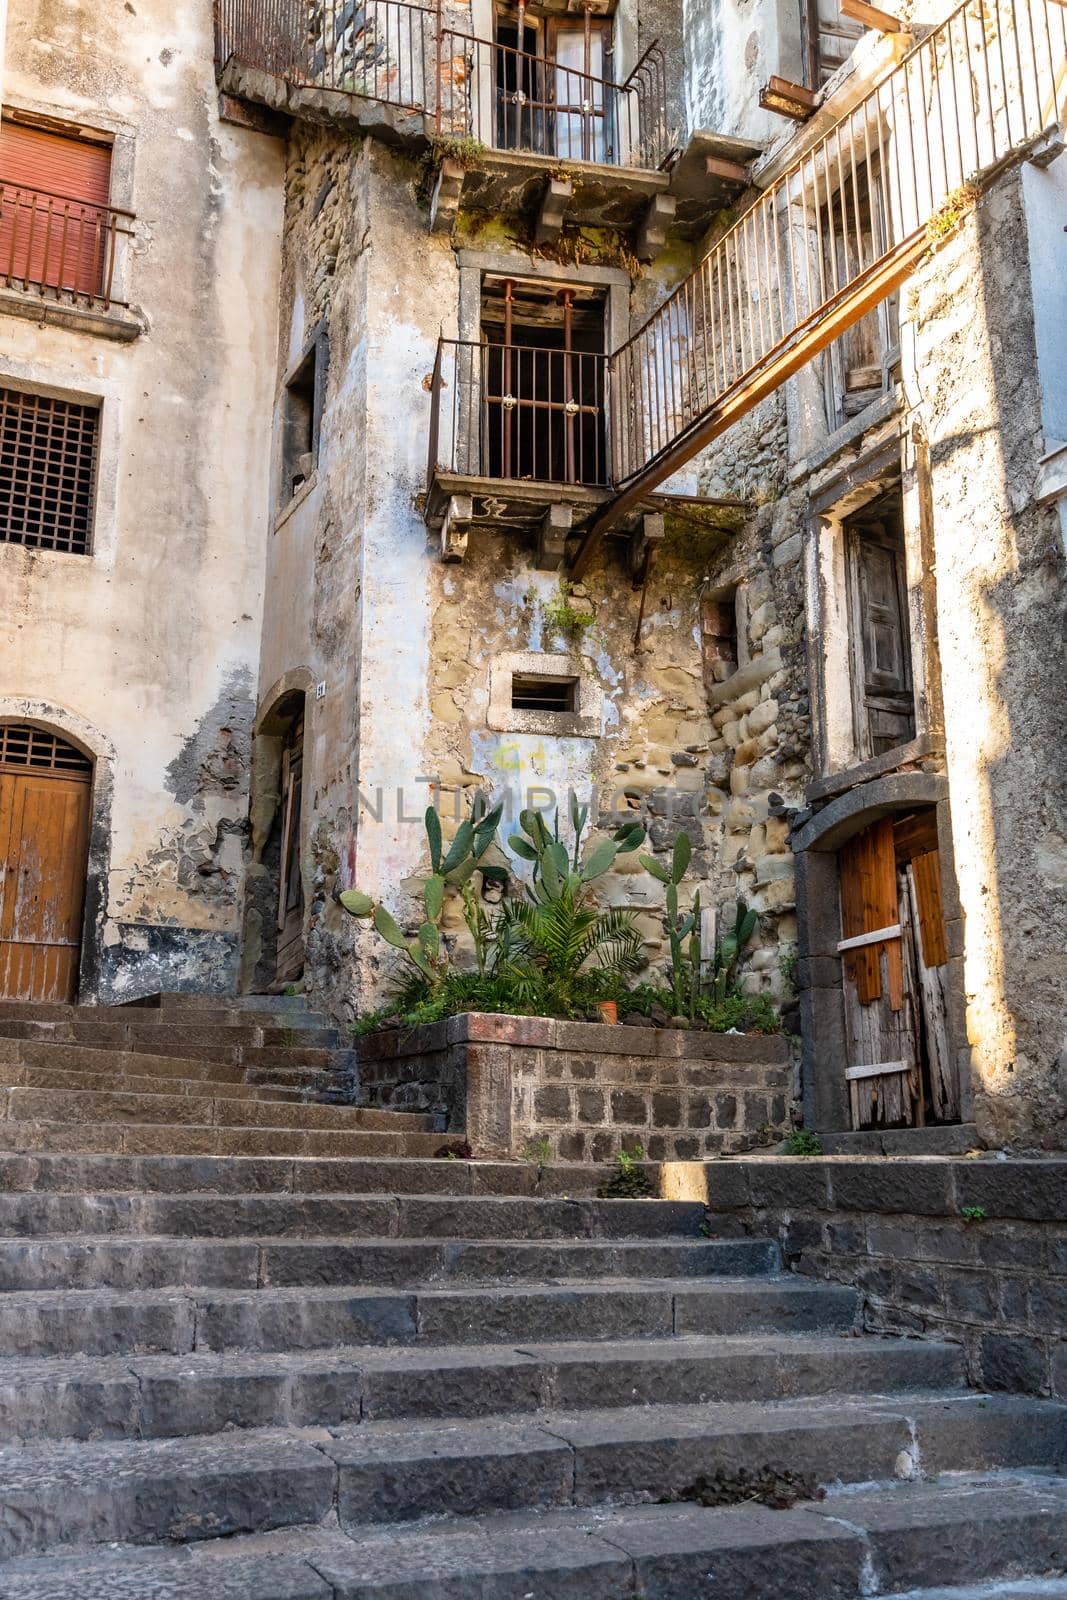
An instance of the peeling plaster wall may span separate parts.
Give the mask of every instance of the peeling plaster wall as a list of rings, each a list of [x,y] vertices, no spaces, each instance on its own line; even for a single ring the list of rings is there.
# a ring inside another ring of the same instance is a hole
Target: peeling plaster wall
[[[930,448],[939,631],[953,838],[966,929],[965,971],[979,1133],[990,1143],[1062,1148],[1067,1138],[1067,770],[1063,687],[1067,679],[1067,589],[1056,507],[1037,507],[1034,496],[1044,443],[1021,174],[1017,170],[999,180],[973,214],[905,291],[915,339],[905,343],[905,383],[913,383]]]
[[[772,74],[797,82],[803,81],[800,11],[798,0],[683,0],[685,51],[685,83],[689,127],[770,144],[783,134],[783,118],[758,107],[759,90]]]
[[[93,554],[83,558],[0,544],[0,593],[8,624],[0,669],[4,690],[50,709],[40,714],[59,730],[98,729],[96,785],[112,792],[106,837],[95,829],[88,937],[83,955],[83,998],[120,999],[163,987],[225,987],[233,983],[242,888],[248,764],[263,580],[263,529],[284,157],[278,141],[218,123],[212,68],[211,8],[206,0],[139,0],[135,8],[14,0],[8,19],[5,97],[9,104],[108,129],[116,134],[115,174],[137,215],[136,237],[126,268],[127,294],[148,330],[131,343],[15,316],[4,318],[0,380],[103,403]]]

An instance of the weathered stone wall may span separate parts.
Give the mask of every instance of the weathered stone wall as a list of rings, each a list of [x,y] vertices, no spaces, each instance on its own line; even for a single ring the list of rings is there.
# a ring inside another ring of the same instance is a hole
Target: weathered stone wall
[[[1035,504],[1039,458],[1052,441],[1044,442],[1021,176],[1017,170],[1000,178],[957,232],[920,272],[904,295],[913,338],[905,344],[905,372],[920,396],[915,415],[928,440],[946,753],[959,890],[966,924],[965,969],[978,1129],[988,1143],[1057,1148],[1067,1142],[1067,770],[1063,686],[1067,678],[1067,585],[1056,509]]]
[[[248,766],[260,624],[267,452],[284,165],[281,142],[219,123],[213,80],[210,6],[174,7],[155,0],[129,8],[19,0],[8,9],[4,98],[7,106],[98,129],[114,137],[112,200],[135,211],[134,238],[122,256],[117,291],[132,310],[114,313],[137,337],[109,337],[91,315],[35,308],[33,316],[4,314],[0,382],[102,403],[93,552],[86,557],[0,544],[0,604],[8,624],[2,649],[0,715],[39,722],[82,744],[95,757],[94,808],[82,998],[123,999],[159,988],[228,986],[235,976],[248,800]]]
[[[779,1036],[733,1035],[473,1014],[429,1026],[371,1034],[361,1041],[358,1052],[360,1085],[381,1108],[432,1112],[453,1141],[466,1141],[475,1155],[506,1155],[576,1162],[608,1162],[619,1150],[642,1150],[649,1160],[694,1160],[771,1143],[789,1129],[792,1075],[787,1042]]]
[[[718,1162],[705,1169],[711,1233],[745,1232],[778,1238],[792,1268],[803,1274],[850,1284],[862,1293],[864,1326],[870,1331],[944,1338],[963,1344],[971,1382],[982,1388],[1017,1390],[1067,1397],[1067,1165],[1063,1161],[786,1159]]]

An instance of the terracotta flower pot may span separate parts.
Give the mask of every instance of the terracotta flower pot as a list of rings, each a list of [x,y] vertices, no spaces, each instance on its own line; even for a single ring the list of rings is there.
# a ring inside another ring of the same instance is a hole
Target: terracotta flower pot
[[[598,1003],[598,1009],[603,1022],[609,1024],[618,1024],[618,1010],[616,1002],[608,1000]]]

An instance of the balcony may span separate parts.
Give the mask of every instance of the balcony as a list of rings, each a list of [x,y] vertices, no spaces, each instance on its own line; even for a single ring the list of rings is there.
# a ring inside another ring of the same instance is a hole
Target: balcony
[[[428,465],[424,512],[428,526],[441,533],[443,559],[462,560],[470,530],[478,525],[537,536],[539,565],[551,568],[562,562],[567,538],[580,533],[613,495],[613,430],[608,395],[610,358],[602,353],[503,343],[440,339],[432,378]],[[647,513],[669,515],[692,530],[724,537],[742,524],[748,508],[736,501],[657,494],[649,497],[622,533],[629,537]]]
[[[216,68],[223,93],[274,111],[373,133],[390,143],[417,148],[435,140],[448,169],[434,209],[439,225],[448,224],[460,205],[496,215],[532,215],[541,242],[566,219],[591,225],[646,229],[657,244],[681,204],[688,237],[694,237],[743,186],[743,174],[729,181],[708,172],[707,157],[717,155],[735,166],[754,155],[754,148],[704,134],[680,163],[669,121],[664,55],[654,41],[621,83],[603,75],[610,40],[603,19],[564,17],[535,37],[520,6],[492,40],[443,25],[437,9],[393,0],[217,0]],[[460,145],[477,159],[449,162],[448,150]]]
[[[116,293],[119,283],[119,257],[124,241],[132,235],[133,214],[114,207],[88,202],[8,183],[0,183],[0,289],[52,303],[97,312],[124,310],[127,302]]]

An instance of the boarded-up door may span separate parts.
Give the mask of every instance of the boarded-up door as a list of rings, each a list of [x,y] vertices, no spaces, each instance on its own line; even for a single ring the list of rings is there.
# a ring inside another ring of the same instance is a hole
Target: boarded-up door
[[[300,842],[301,834],[303,717],[299,716],[287,738],[282,760],[281,850],[279,871],[278,934],[276,979],[281,984],[301,976],[304,963],[303,932],[303,899]]]
[[[91,295],[100,293],[104,250],[107,235],[111,172],[110,146],[5,120],[0,126],[0,275],[14,281]]]
[[[5,725],[0,728],[0,996],[6,999],[70,1001],[76,998],[88,849],[92,765],[79,751],[52,735],[29,727]]]
[[[853,1128],[906,1127],[959,1119],[959,1097],[947,1022],[947,954],[933,810],[896,820],[888,816],[872,825],[843,848],[839,857],[846,1037],[846,1075]]]

